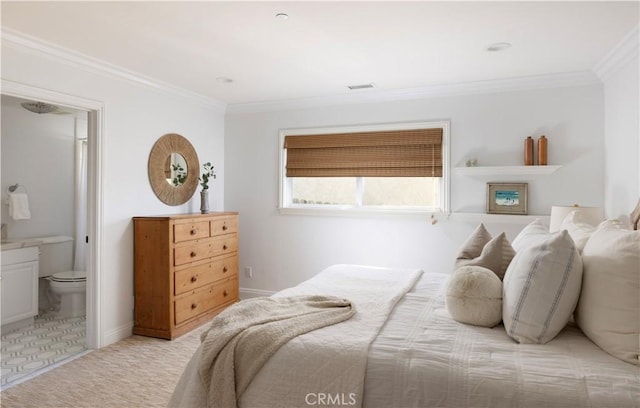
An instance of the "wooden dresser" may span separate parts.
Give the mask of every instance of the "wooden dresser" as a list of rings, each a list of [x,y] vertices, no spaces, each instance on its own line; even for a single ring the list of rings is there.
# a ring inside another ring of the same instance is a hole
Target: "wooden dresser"
[[[135,317],[133,334],[173,339],[207,322],[226,307],[239,300],[238,279],[238,214],[234,212],[193,214],[147,217],[134,217],[134,265]]]

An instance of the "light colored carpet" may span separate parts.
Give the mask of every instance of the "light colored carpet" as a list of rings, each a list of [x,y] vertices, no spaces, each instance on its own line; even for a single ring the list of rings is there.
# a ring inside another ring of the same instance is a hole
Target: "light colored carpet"
[[[48,407],[110,407],[125,408],[166,407],[175,386],[185,366],[200,343],[199,335],[210,325],[206,324],[177,339],[171,341],[139,336],[132,337],[87,354],[24,383],[19,384],[2,391],[1,406],[5,408]]]

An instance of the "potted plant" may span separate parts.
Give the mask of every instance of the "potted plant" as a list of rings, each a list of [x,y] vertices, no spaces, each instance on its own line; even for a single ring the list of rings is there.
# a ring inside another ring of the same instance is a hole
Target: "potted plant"
[[[202,189],[200,193],[201,195],[201,213],[205,214],[209,212],[208,196],[209,183],[210,179],[215,179],[216,175],[214,167],[210,162],[206,162],[203,166],[203,172],[199,179]]]

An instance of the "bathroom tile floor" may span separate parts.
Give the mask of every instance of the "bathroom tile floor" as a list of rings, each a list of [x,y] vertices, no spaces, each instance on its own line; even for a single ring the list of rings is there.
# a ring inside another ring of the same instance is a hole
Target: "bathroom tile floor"
[[[1,380],[0,389],[4,389],[33,377],[54,367],[83,354],[87,351],[85,337],[85,316],[70,318],[59,318],[49,312],[35,317],[34,324],[6,333],[2,333],[1,340]]]

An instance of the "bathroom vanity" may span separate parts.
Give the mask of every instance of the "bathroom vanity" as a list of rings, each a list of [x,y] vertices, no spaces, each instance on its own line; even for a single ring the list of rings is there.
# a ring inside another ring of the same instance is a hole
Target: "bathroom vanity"
[[[1,246],[2,252],[1,257],[0,280],[1,323],[3,332],[13,328],[32,323],[34,318],[38,313],[39,244],[37,241],[13,241],[11,242],[3,242]]]

